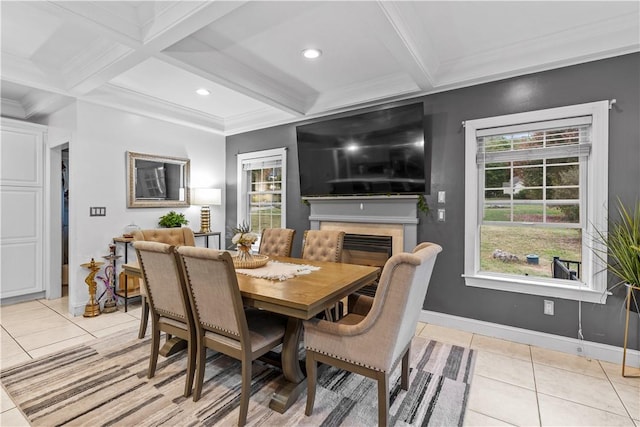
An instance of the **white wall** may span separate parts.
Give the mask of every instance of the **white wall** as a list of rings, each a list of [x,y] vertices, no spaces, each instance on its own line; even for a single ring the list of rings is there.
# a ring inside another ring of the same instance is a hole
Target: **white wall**
[[[81,314],[88,299],[87,287],[83,280],[89,271],[79,266],[93,258],[97,261],[108,253],[108,247],[113,237],[121,235],[126,225],[134,223],[143,228],[156,228],[159,217],[170,210],[174,210],[185,213],[191,227],[198,231],[200,224],[200,207],[194,206],[187,208],[141,208],[129,209],[126,205],[126,151],[189,158],[191,161],[191,187],[215,187],[224,189],[225,163],[225,140],[224,136],[81,101],[75,104],[75,130],[73,116],[67,109],[50,117],[49,124],[59,127],[70,127],[73,132],[69,145],[70,153],[69,274],[69,295],[70,311],[76,315]],[[211,230],[224,232],[224,206],[212,206]],[[89,217],[90,206],[106,206],[106,217]]]

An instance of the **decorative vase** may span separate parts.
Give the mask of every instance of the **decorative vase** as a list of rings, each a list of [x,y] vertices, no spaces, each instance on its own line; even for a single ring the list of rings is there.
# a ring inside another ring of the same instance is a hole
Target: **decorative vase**
[[[253,259],[253,257],[251,253],[251,246],[249,245],[238,244],[237,247],[237,252],[238,250],[237,256],[240,261],[249,261]]]

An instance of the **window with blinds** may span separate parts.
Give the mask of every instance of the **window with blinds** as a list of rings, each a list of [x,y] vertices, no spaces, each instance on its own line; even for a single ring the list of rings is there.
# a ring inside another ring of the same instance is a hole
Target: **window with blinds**
[[[286,193],[285,186],[285,168],[286,162],[285,151],[277,149],[238,155],[238,168],[240,172],[239,183],[239,222],[245,221],[250,224],[251,230],[259,234],[265,228],[279,228],[284,227],[284,198]]]
[[[562,224],[568,227],[580,228],[583,218],[581,205],[585,197],[580,184],[586,180],[585,169],[580,162],[589,156],[591,147],[590,138],[591,116],[481,130],[477,130],[477,163],[482,172],[482,218],[484,224],[534,224],[555,225]]]
[[[595,274],[603,269],[593,252],[595,224],[600,229],[606,228],[608,141],[608,101],[590,103],[465,121],[465,283],[470,286],[547,296],[602,302],[607,276]]]

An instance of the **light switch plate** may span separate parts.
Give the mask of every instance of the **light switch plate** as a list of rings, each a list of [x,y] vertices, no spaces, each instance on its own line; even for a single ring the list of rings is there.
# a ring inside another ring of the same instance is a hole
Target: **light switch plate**
[[[437,217],[439,222],[444,222],[445,220],[445,209],[438,209],[437,213]]]
[[[90,216],[106,216],[106,207],[90,207]]]
[[[446,192],[444,191],[438,191],[438,203],[444,204],[446,199]]]

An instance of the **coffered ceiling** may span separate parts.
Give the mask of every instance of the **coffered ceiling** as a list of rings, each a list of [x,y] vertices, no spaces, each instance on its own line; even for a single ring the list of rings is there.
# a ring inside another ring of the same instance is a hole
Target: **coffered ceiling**
[[[36,121],[77,99],[81,99],[221,133],[229,134],[338,111],[639,51],[640,47],[640,3],[636,1],[511,1],[492,2],[476,1],[229,1],[1,1],[0,5],[1,23],[1,91],[3,116]],[[311,47],[321,49],[322,55],[314,61],[302,57],[302,50]],[[208,97],[195,94],[198,87],[210,90]]]

